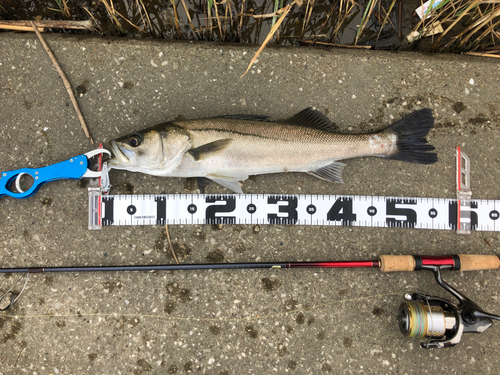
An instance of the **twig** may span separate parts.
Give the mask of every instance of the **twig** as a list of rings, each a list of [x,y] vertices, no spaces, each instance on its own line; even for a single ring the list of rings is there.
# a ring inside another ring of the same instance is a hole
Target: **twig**
[[[196,30],[192,22],[192,20],[187,7],[185,3],[185,0],[181,0],[181,2],[183,6],[187,16],[189,24],[193,31],[194,32],[196,33]]]
[[[26,348],[25,344],[24,346],[23,344],[22,347],[18,354],[18,355],[14,364],[12,367],[16,367],[18,361],[21,354]]]
[[[242,31],[243,15],[243,11],[245,4],[246,0],[242,0],[241,9],[239,16],[240,17],[238,31],[238,35],[240,43],[241,43],[242,37]]]
[[[83,129],[85,133],[86,137],[90,139],[91,143],[94,143],[79,107],[75,97],[70,83],[67,79],[63,71],[52,53],[49,48],[40,32],[38,30],[34,22],[30,21],[31,25],[33,28],[39,39],[53,63],[60,76],[69,95],[74,107]]]
[[[307,17],[304,18],[301,37],[303,37],[305,32],[306,27],[308,24],[310,20],[313,9],[315,4],[315,0],[308,0],[306,8],[306,13]]]
[[[276,17],[281,13],[275,12],[273,13],[271,13],[258,15],[243,13],[242,16],[250,17],[255,18],[269,18]]]
[[[109,4],[107,0],[102,0],[102,2],[104,5],[109,15],[115,23],[120,31],[122,30],[121,24],[114,14],[115,12],[113,3]]]
[[[175,16],[175,26],[179,37],[181,37],[181,32],[180,32],[178,16],[175,3],[175,0],[170,0],[171,3],[173,7],[173,9]]]
[[[281,13],[280,17],[276,23],[271,29],[265,39],[261,46],[256,53],[250,62],[246,70],[242,75],[240,79],[245,76],[252,66],[255,61],[267,44],[272,38],[274,34],[277,30],[283,21],[286,17],[291,8],[296,4],[297,0],[294,1],[278,11],[277,13]]]
[[[352,45],[346,45],[329,43],[316,41],[310,40],[302,40],[299,42],[309,44],[322,45],[336,47],[340,48],[359,49],[372,49],[372,46]]]
[[[223,36],[221,24],[219,15],[217,6],[217,2],[218,1],[214,0],[214,2],[213,2],[215,10],[217,22],[218,22],[218,26],[220,34],[221,39],[224,40],[224,36]]]
[[[138,30],[138,31],[142,33],[147,34],[147,31],[141,28],[134,24],[118,12],[117,11],[113,11],[122,18],[133,27]],[[121,32],[123,32],[123,28],[122,30],[121,25],[120,23],[118,26]]]
[[[34,29],[30,26],[24,26],[8,25],[4,25],[0,24],[0,29],[8,30],[13,31],[25,31],[32,32],[33,30]],[[38,30],[41,32],[45,32],[45,28],[37,26]]]
[[[487,57],[500,58],[500,55],[494,54],[481,53],[475,52],[468,52],[464,54],[469,55],[478,56]]]
[[[102,36],[102,30],[100,26],[99,25],[99,24],[95,18],[91,13],[86,7],[82,5],[82,7],[92,18],[95,24],[99,30],[98,31]]]
[[[380,37],[382,31],[388,19],[392,25],[392,22],[389,17],[396,2],[396,0],[392,0],[392,2],[390,6],[388,11],[387,11],[384,19],[381,26],[380,25],[379,33],[378,33],[375,45],[376,48]],[[384,10],[385,12],[385,9]],[[394,28],[394,25],[393,26]]]
[[[172,244],[170,238],[168,226],[169,225],[165,224],[165,227],[167,239],[169,246],[170,249],[175,260],[178,265],[179,263],[179,262],[177,258]]]
[[[398,37],[401,39],[403,37],[402,32],[402,3],[401,1],[398,5]]]
[[[155,31],[153,30],[153,26],[147,10],[142,0],[139,0],[140,4],[141,4],[145,14],[148,21],[149,26],[151,30],[151,31]],[[143,17],[142,15],[141,6],[138,7],[141,15],[141,19]],[[143,22],[146,29],[146,23],[143,19]]]
[[[364,29],[368,21],[372,14],[376,1],[370,0],[366,7],[361,21],[353,44],[357,45],[359,37]]]
[[[74,21],[68,20],[64,21],[54,20],[39,21],[15,20],[14,21],[0,20],[0,28],[8,28],[9,26],[13,26],[26,27],[30,29],[25,31],[32,31],[32,27],[30,22],[34,22],[38,29],[49,28],[80,29],[84,29],[93,30],[93,25],[91,20],[83,21]]]
[[[68,18],[71,17],[71,16],[66,0],[62,0],[63,9],[62,10],[63,15]]]
[[[459,15],[457,17],[448,27],[437,39],[432,45],[431,48],[433,49],[437,48],[437,47],[443,38],[460,20],[468,14],[471,9],[472,9],[480,3],[480,0],[475,0],[471,2],[470,2],[465,10]]]

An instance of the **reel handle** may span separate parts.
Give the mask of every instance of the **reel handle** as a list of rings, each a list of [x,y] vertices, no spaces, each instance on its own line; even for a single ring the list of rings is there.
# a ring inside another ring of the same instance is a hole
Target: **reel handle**
[[[411,271],[417,271],[429,266],[433,266],[450,268],[454,270],[460,270],[464,271],[494,269],[500,268],[500,260],[498,256],[494,255],[485,255],[462,254],[458,255],[438,256],[424,256],[402,255],[381,255],[379,258],[379,266],[382,272]]]

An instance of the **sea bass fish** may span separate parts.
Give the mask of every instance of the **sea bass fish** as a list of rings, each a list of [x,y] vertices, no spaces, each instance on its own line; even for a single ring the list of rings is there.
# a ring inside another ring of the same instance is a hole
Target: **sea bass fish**
[[[339,133],[336,126],[324,114],[309,108],[284,121],[268,122],[266,116],[228,116],[191,120],[171,121],[110,141],[113,156],[108,162],[108,168],[139,172],[157,176],[182,177],[206,177],[237,193],[242,193],[241,183],[251,175],[285,172],[305,172],[324,180],[334,182],[342,182],[342,171],[345,165],[338,160],[367,156],[375,156],[428,165],[437,161],[437,154],[430,152],[435,148],[427,143],[426,137],[435,122],[430,109],[423,109],[412,113],[384,129],[368,134],[351,134]]]

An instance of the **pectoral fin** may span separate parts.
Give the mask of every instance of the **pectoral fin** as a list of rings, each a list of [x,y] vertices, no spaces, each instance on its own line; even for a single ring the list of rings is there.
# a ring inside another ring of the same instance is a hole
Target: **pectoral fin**
[[[196,178],[198,185],[199,189],[201,194],[205,194],[205,179],[202,177],[198,177]]]
[[[308,171],[307,173],[324,180],[332,182],[343,183],[342,176],[342,172],[346,164],[339,162],[333,162],[333,163],[313,171]]]
[[[202,145],[196,148],[189,150],[188,153],[192,155],[195,160],[199,160],[204,158],[211,154],[222,150],[226,148],[232,141],[232,139],[228,138],[226,139],[222,139]]]

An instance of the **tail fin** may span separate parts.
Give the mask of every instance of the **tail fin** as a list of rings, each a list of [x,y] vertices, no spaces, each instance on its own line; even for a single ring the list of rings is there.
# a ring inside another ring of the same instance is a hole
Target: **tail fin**
[[[437,154],[428,152],[436,149],[433,146],[427,143],[426,137],[428,133],[433,126],[434,122],[434,118],[431,109],[426,108],[414,112],[410,114],[386,128],[383,132],[389,132],[393,133],[397,136],[396,141],[397,150],[394,154],[386,156],[391,159],[423,164],[431,164],[437,162]]]

